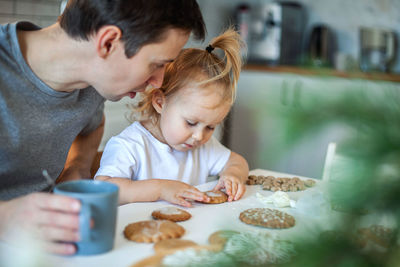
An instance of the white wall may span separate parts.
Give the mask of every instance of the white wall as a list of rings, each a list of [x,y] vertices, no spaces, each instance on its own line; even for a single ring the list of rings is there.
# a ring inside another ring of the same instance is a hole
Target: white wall
[[[60,12],[60,6],[61,0],[0,0],[0,24],[24,20],[31,21],[42,27],[48,26],[52,24],[56,21],[58,16]]]

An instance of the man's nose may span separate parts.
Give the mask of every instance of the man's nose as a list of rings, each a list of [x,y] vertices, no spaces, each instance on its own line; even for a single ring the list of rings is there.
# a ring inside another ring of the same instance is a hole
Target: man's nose
[[[162,68],[153,73],[149,80],[148,79],[148,83],[152,85],[152,86],[156,88],[160,88],[162,85],[163,80],[165,71],[165,67],[163,68]]]

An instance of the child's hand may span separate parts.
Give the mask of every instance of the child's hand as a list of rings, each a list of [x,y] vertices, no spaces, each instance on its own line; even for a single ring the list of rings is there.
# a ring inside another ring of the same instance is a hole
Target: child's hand
[[[205,202],[209,201],[209,197],[204,193],[200,191],[196,188],[190,185],[183,182],[172,180],[163,180],[162,185],[160,199],[166,200],[166,201],[186,207],[191,207],[191,203],[185,199],[190,199]]]
[[[242,197],[246,190],[246,187],[244,183],[238,178],[234,176],[221,176],[216,186],[215,186],[213,190],[219,190],[223,188],[225,188],[225,190],[228,195],[228,201],[238,200]]]

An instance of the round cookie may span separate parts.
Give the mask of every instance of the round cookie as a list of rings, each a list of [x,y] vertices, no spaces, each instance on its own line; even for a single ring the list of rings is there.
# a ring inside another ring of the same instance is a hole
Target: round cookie
[[[308,180],[304,181],[304,185],[308,187],[312,187],[317,183],[315,181],[311,179],[306,179]]]
[[[185,221],[191,218],[191,214],[185,210],[174,207],[163,207],[163,208],[156,210],[155,209],[152,213],[152,217],[155,219],[168,220],[175,222]]]
[[[141,221],[129,224],[125,227],[124,232],[124,236],[131,241],[148,243],[161,241],[162,240],[173,238],[179,238],[185,233],[185,229],[179,225],[174,222],[166,220],[159,220],[155,221],[151,220],[152,221]]]
[[[208,241],[210,244],[211,245],[216,247],[220,249],[218,250],[222,250],[225,245],[225,244],[227,241],[232,235],[239,234],[239,232],[231,230],[220,230],[215,232],[209,236]]]
[[[161,266],[164,255],[153,255],[151,256],[139,261],[129,267],[157,267]]]
[[[156,253],[159,254],[170,254],[176,252],[176,251],[188,248],[197,247],[198,245],[194,242],[189,240],[177,239],[167,239],[158,242],[154,244],[153,248]]]
[[[210,201],[208,202],[204,202],[202,203],[211,204],[218,204],[226,202],[228,200],[228,196],[223,192],[218,190],[216,191],[209,191],[203,192],[209,197]]]
[[[276,229],[289,228],[295,226],[295,221],[294,217],[284,212],[278,210],[266,208],[252,208],[244,211],[240,213],[239,219],[243,222],[247,224],[259,226],[263,227]]]
[[[367,247],[368,243],[373,243],[380,246],[384,248],[389,248],[390,246],[391,240],[395,237],[394,232],[391,228],[385,227],[381,225],[371,225],[370,227],[366,228],[360,228],[357,232],[356,239],[362,248]]]

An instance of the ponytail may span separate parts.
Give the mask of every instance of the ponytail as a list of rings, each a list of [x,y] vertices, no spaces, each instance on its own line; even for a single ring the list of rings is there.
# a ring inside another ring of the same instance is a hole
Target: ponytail
[[[241,51],[245,46],[238,32],[231,27],[227,29],[224,33],[212,39],[209,45],[206,49],[211,55],[215,49],[218,48],[222,50],[224,54],[224,58],[222,59],[224,62],[224,68],[218,72],[221,72],[208,80],[202,82],[202,84],[211,82],[216,81],[223,78],[227,76],[229,77],[229,83],[232,90],[232,102],[234,101],[236,94],[236,89],[242,65]],[[210,64],[211,69],[214,65],[215,66],[220,64],[215,59],[215,64]]]
[[[165,71],[163,83],[159,89],[149,89],[141,94],[142,99],[134,109],[131,118],[138,118],[137,114],[133,114],[139,111],[142,120],[151,119],[158,120],[159,115],[154,109],[151,102],[152,96],[156,91],[161,90],[166,98],[170,97],[175,93],[189,84],[194,84],[200,87],[214,83],[224,89],[222,97],[225,101],[229,101],[232,105],[236,97],[236,89],[242,65],[241,51],[245,46],[238,32],[231,27],[220,35],[211,40],[210,44],[204,49],[190,48],[182,50],[174,61],[167,64]],[[223,58],[216,55],[219,50],[223,50]]]

